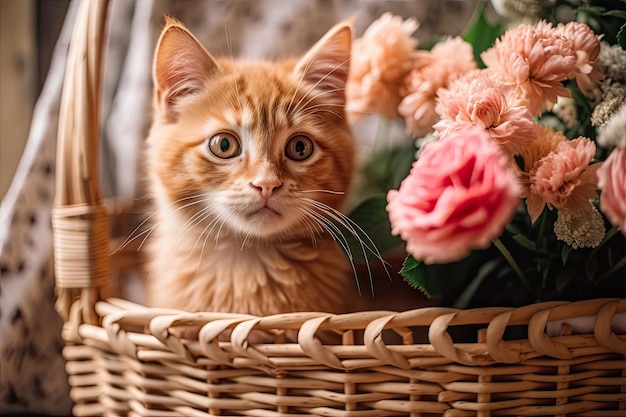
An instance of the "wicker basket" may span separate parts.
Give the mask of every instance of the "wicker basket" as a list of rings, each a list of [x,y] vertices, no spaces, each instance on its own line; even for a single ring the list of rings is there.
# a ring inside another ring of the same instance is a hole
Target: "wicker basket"
[[[220,313],[196,313],[150,308],[105,296],[110,277],[109,218],[97,186],[98,107],[101,52],[103,48],[107,2],[103,0],[82,1],[71,45],[60,120],[57,199],[53,215],[58,307],[65,320],[63,335],[66,342],[65,352],[75,416],[184,416],[239,415],[264,416],[307,414],[329,416],[376,416],[399,415],[424,416],[626,416],[626,338],[613,333],[610,325],[616,313],[626,311],[626,300],[604,299],[572,303],[560,302],[542,303],[519,308],[486,308],[462,311],[445,308],[425,308],[401,312],[371,311],[342,315],[309,312],[260,317]],[[564,325],[560,335],[550,336],[545,332],[547,322],[596,315],[593,333],[572,335]],[[275,343],[261,344],[249,340],[250,333],[261,330],[272,333]],[[341,343],[326,345],[318,335],[329,330],[341,336]],[[200,329],[194,339],[179,337],[181,325]],[[458,330],[474,335],[471,339],[457,340]],[[287,342],[286,333],[297,331],[297,342]],[[427,334],[427,340],[420,341],[416,334]]]

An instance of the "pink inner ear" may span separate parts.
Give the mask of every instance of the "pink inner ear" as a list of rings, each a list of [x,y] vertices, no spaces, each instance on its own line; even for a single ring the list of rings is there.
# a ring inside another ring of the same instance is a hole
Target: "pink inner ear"
[[[321,40],[316,43],[296,65],[295,72],[310,84],[314,85],[316,90],[320,90],[325,93],[322,97],[324,101],[340,104],[345,104],[345,86],[348,76],[351,51],[352,35],[351,27],[345,23],[341,23],[332,28]]]
[[[180,24],[166,26],[157,45],[154,73],[156,95],[159,105],[165,112],[168,119],[175,119],[176,115],[173,107],[177,100],[189,94],[193,94],[201,89],[205,83],[219,67],[216,62],[192,34]]]

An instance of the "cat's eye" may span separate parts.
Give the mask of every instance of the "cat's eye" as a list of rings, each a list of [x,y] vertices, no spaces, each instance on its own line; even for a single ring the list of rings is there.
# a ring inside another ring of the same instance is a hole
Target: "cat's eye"
[[[213,154],[219,158],[224,159],[228,159],[233,158],[241,154],[241,147],[238,138],[231,133],[223,132],[211,137],[208,142],[208,147]]]
[[[302,135],[295,135],[288,140],[285,150],[285,153],[287,157],[295,161],[303,161],[309,158],[313,153],[314,148],[313,141],[309,137]]]

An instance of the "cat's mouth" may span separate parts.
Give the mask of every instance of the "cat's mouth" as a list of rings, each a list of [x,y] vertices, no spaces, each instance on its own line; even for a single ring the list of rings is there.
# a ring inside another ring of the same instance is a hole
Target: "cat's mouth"
[[[266,219],[280,217],[283,215],[270,207],[266,205],[262,207],[256,210],[251,211],[247,215],[248,218],[251,218],[256,217]]]

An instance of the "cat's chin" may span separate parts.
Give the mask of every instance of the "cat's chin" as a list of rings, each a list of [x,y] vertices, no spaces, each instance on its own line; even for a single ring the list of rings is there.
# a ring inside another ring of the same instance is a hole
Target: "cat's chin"
[[[289,216],[285,216],[280,212],[268,206],[264,206],[240,215],[233,226],[241,232],[246,234],[250,237],[255,237],[265,239],[283,234],[286,230],[290,229],[294,226],[289,220]]]

